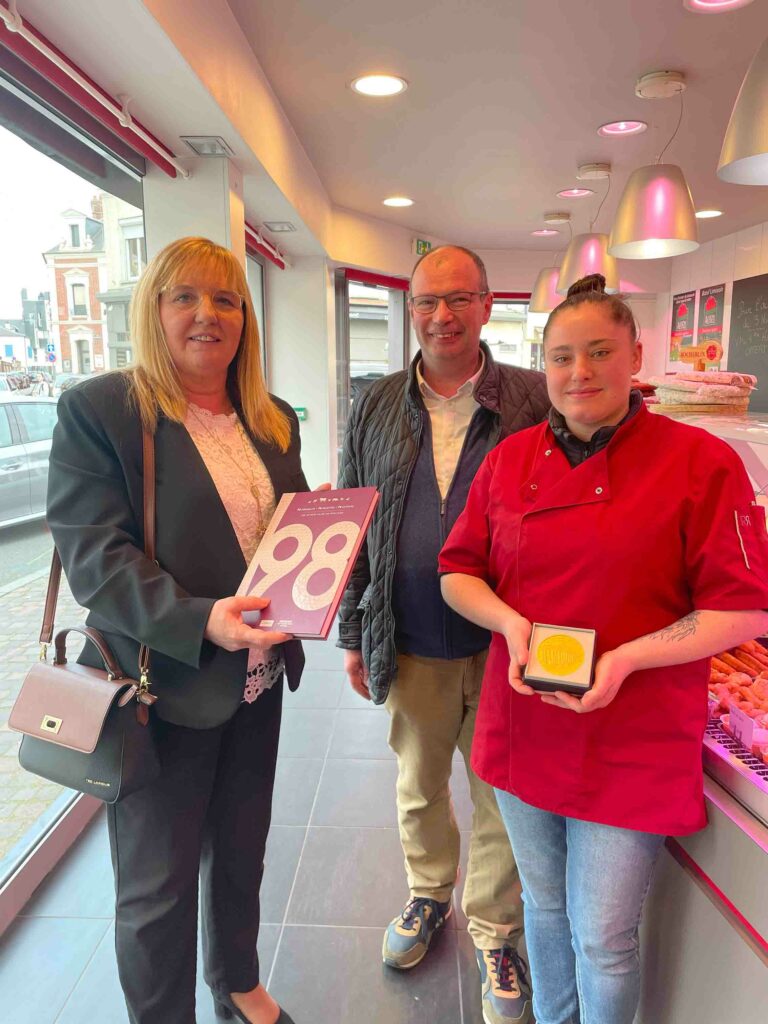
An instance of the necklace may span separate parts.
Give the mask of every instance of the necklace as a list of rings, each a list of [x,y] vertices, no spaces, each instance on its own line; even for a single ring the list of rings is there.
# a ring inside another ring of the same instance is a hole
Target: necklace
[[[224,453],[237,470],[239,474],[245,481],[251,494],[256,501],[259,524],[259,533],[263,534],[265,526],[261,499],[258,482],[255,476],[250,470],[245,468],[250,466],[249,449],[244,430],[237,415],[235,413],[235,428],[240,439],[244,458],[243,464],[235,457],[227,444],[221,440],[198,413],[194,405],[188,402],[188,407],[202,429],[219,450]]]

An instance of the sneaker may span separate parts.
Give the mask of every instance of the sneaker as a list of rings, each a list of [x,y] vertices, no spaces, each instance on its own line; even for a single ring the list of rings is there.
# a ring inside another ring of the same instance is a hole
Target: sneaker
[[[426,954],[433,935],[444,926],[452,911],[451,900],[443,903],[428,898],[412,897],[408,902],[399,916],[392,921],[385,932],[382,953],[384,963],[391,967],[399,969],[409,969],[418,964]]]
[[[477,949],[476,954],[481,976],[482,992],[482,1013],[485,1024],[526,1024],[531,1019],[532,1009],[532,996],[525,962],[512,947],[505,945],[500,948],[485,950]]]

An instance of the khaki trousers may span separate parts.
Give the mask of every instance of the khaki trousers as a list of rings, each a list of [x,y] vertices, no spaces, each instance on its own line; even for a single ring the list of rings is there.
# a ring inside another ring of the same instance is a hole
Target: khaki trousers
[[[389,744],[398,759],[397,803],[400,834],[410,894],[443,902],[450,900],[459,867],[460,837],[453,810],[449,786],[453,754],[458,746],[466,765],[474,811],[462,907],[469,922],[469,931],[477,949],[497,948],[507,938],[516,946],[523,929],[520,879],[492,788],[474,775],[469,762],[486,652],[469,658],[450,660],[398,655],[398,674],[392,685],[385,705],[391,717]]]

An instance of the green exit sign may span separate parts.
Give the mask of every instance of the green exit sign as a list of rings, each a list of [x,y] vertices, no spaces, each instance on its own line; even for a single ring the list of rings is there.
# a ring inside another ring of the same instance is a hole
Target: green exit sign
[[[298,421],[307,421],[307,407],[293,407],[295,413],[296,413]]]
[[[422,256],[430,252],[433,246],[431,242],[425,239],[413,238],[413,254],[417,256]]]

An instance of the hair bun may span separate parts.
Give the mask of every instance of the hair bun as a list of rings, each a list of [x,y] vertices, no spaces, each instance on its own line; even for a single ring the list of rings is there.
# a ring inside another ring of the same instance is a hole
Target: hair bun
[[[576,281],[568,289],[567,294],[567,298],[580,294],[594,292],[605,294],[606,279],[602,274],[596,273],[584,277]]]

